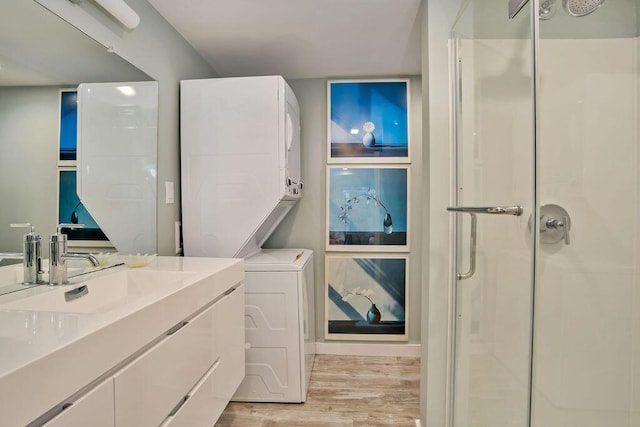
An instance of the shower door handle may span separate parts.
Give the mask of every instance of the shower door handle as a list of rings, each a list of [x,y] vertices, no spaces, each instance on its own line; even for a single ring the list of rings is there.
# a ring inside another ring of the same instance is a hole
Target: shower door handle
[[[492,207],[447,207],[447,211],[454,212],[461,212],[473,214],[483,214],[506,215],[511,215],[518,216],[522,214],[523,208],[520,206],[510,206],[506,207],[502,206],[496,206]]]
[[[466,273],[457,273],[456,276],[458,280],[463,280],[472,277],[475,272],[476,266],[476,246],[477,240],[476,236],[477,232],[477,214],[506,215],[520,216],[524,209],[520,206],[510,206],[506,207],[502,206],[495,206],[493,207],[447,207],[447,211],[452,212],[458,212],[467,213],[471,216],[470,239],[470,249],[469,268]]]

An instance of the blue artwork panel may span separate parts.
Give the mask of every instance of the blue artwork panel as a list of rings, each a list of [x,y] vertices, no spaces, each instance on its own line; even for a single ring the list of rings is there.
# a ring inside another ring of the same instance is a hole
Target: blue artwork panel
[[[373,82],[330,82],[329,92],[330,104],[330,158],[360,157],[385,158],[389,157],[400,158],[408,158],[409,129],[408,124],[408,81],[375,81]]]
[[[59,196],[58,223],[66,223],[83,224],[84,228],[80,229],[64,230],[65,234],[68,234],[70,240],[90,240],[109,241],[96,222],[81,202],[76,191],[76,170],[61,170],[59,173]]]
[[[338,246],[369,246],[373,245],[394,246],[407,246],[408,198],[408,169],[404,167],[329,167],[328,232],[328,249],[334,249]]]
[[[353,334],[366,336],[377,335],[387,335],[401,339],[407,336],[406,320],[407,316],[407,257],[332,256],[328,254],[326,260],[327,319],[326,332],[328,338],[342,338],[349,334],[348,339],[354,339]]]
[[[61,92],[60,123],[59,160],[76,160],[77,142],[77,92],[75,91]]]

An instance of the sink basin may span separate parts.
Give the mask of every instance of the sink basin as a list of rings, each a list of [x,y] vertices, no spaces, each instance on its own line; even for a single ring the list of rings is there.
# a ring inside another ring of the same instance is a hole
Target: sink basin
[[[68,285],[48,288],[46,292],[23,298],[0,305],[0,310],[19,310],[87,314],[107,311],[127,303],[133,302],[137,299],[144,299],[156,297],[162,294],[167,294],[182,287],[184,280],[193,274],[189,272],[136,270],[121,270]]]
[[[16,265],[11,265],[0,267],[0,286],[12,285],[16,285],[21,283],[23,279],[23,268],[21,263]]]

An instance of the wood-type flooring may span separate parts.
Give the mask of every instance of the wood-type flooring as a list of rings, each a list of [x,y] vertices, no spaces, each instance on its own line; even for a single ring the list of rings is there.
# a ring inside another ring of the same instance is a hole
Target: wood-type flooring
[[[419,418],[419,379],[420,363],[418,358],[398,357],[372,357],[325,355],[317,355],[315,361],[306,402],[301,404],[253,403],[230,402],[215,427],[353,427],[377,426],[416,427],[415,419]]]

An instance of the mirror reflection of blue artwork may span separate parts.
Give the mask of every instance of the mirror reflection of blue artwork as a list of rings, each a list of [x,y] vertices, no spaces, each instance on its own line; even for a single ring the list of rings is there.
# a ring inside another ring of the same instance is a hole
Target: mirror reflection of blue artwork
[[[326,290],[327,322],[325,329],[327,339],[370,339],[402,340],[408,337],[406,325],[407,313],[407,290],[408,258],[404,256],[356,256],[326,255]]]
[[[385,159],[401,162],[409,162],[408,96],[409,80],[389,80],[387,81],[333,81],[329,82],[330,140],[329,161],[343,161],[347,158]]]
[[[66,223],[83,224],[84,228],[80,229],[64,230],[65,234],[68,234],[70,240],[90,240],[107,241],[108,239],[96,222],[81,202],[76,191],[76,170],[59,170],[59,196],[58,223]]]
[[[77,91],[61,91],[60,120],[59,160],[64,161],[75,161],[77,148]]]
[[[328,233],[327,250],[353,250],[353,245],[358,250],[374,250],[384,248],[384,250],[407,250],[408,198],[408,167],[328,167]]]

